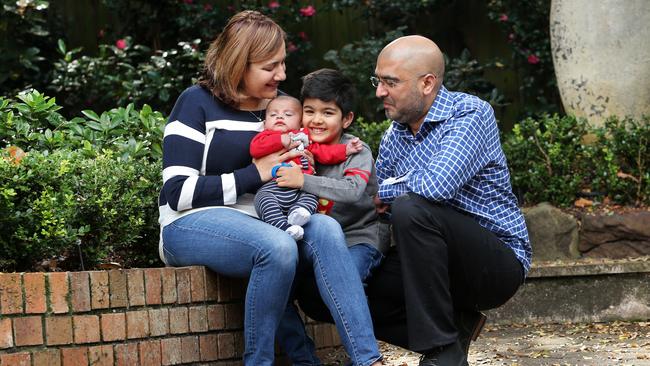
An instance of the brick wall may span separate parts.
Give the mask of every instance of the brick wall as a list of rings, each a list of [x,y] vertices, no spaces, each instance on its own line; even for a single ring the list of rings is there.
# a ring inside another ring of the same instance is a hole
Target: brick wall
[[[155,365],[240,365],[243,349],[243,299],[246,282],[216,275],[203,267],[183,267],[96,271],[44,273],[0,273],[0,366],[20,366]],[[341,343],[334,327],[309,321],[306,328],[322,354]],[[279,356],[277,364],[288,364],[287,358]]]

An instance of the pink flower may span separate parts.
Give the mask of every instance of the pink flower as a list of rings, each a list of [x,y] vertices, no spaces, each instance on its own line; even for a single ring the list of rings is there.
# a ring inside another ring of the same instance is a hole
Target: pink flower
[[[126,48],[127,47],[127,43],[125,39],[118,39],[115,44],[118,49],[122,50]]]
[[[208,12],[213,10],[213,6],[210,4],[204,4],[203,9],[204,7],[204,11]]]
[[[191,4],[189,5],[193,4],[193,0],[184,0],[182,1],[186,4]]]
[[[507,14],[503,13],[499,16],[498,20],[502,22],[504,22],[508,21],[508,17]]]
[[[273,10],[274,9],[276,9],[280,7],[280,3],[277,1],[272,1],[268,3],[268,7]]]
[[[290,53],[294,52],[298,50],[298,48],[294,43],[290,42],[287,45],[287,51]]]
[[[533,65],[539,63],[540,61],[540,59],[534,54],[530,54],[527,59],[528,63]]]
[[[104,29],[100,29],[98,32],[98,38],[104,38],[105,34],[105,30]]]
[[[514,41],[515,37],[515,34],[514,33],[510,33],[508,36],[508,41],[510,42]]]
[[[307,32],[301,31],[298,33],[299,39],[300,37],[303,41],[307,41],[309,39],[307,34],[305,33]]]
[[[308,6],[303,8],[299,9],[300,15],[307,17],[310,17],[316,14],[316,9],[311,5]]]

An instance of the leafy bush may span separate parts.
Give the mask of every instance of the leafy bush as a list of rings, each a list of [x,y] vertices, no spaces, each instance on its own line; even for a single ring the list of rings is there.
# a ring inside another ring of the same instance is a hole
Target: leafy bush
[[[601,127],[590,127],[585,120],[569,116],[561,117],[554,115],[536,119],[529,118],[515,125],[512,132],[504,136],[503,148],[508,159],[513,185],[517,190],[522,190],[525,204],[533,204],[545,201],[561,206],[568,206],[573,204],[577,197],[586,196],[599,201],[608,200],[618,204],[629,205],[646,205],[650,204],[650,128],[650,117],[645,117],[640,120],[611,118]]]
[[[42,259],[57,259],[63,269],[81,269],[79,255],[80,251],[86,268],[92,268],[98,263],[120,257],[126,266],[149,266],[157,263],[158,226],[157,221],[157,193],[159,185],[160,164],[147,161],[133,159],[126,164],[110,152],[101,153],[90,159],[80,151],[58,150],[48,153],[30,151],[19,162],[9,157],[4,148],[0,154],[0,257],[0,269],[4,271],[29,270]]]
[[[11,95],[32,85],[40,85],[41,80],[45,80],[48,69],[46,60],[55,53],[54,41],[58,32],[55,23],[56,18],[55,14],[49,14],[49,2],[42,0],[28,0],[24,1],[8,0],[0,0],[0,51],[0,95]]]
[[[585,178],[583,174],[588,154],[581,142],[584,135],[588,133],[587,121],[570,116],[562,117],[556,115],[536,119],[528,118],[515,125],[511,133],[505,137],[503,148],[508,160],[513,185],[516,190],[522,190],[524,202],[528,204],[547,201],[562,206],[568,206],[572,204],[583,186]]]
[[[64,42],[59,39],[59,50],[61,57],[54,65],[49,90],[59,96],[61,102],[72,115],[91,106],[96,109],[103,110],[129,103],[138,105],[149,104],[155,109],[169,112],[173,106],[174,101],[185,88],[195,83],[202,66],[204,56],[199,50],[200,40],[178,43],[178,48],[153,52],[150,48],[140,45],[131,45],[131,40],[127,38],[123,46],[100,45],[98,56],[80,56],[81,49],[68,50]]]
[[[160,160],[162,154],[161,143],[165,120],[160,112],[156,112],[146,105],[138,112],[131,103],[125,107],[116,108],[98,115],[91,110],[82,111],[86,118],[76,117],[67,121],[58,111],[62,108],[55,103],[55,98],[50,98],[36,91],[18,94],[19,101],[0,98],[0,148],[10,145],[16,146],[25,151],[53,151],[57,149],[79,149],[86,157],[93,157],[104,151],[112,151],[122,160],[128,160],[132,158],[144,159],[151,162]]]
[[[367,122],[360,116],[350,127],[347,131],[348,132],[353,135],[360,138],[363,142],[367,143],[371,149],[374,157],[377,157],[378,151],[382,136],[391,124],[391,120],[385,120],[381,122],[373,122],[371,121]]]

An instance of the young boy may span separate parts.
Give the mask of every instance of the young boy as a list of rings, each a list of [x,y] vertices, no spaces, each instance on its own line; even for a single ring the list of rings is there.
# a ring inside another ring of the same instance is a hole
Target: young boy
[[[310,141],[309,136],[309,131],[301,128],[302,105],[296,98],[284,95],[275,98],[268,104],[264,126],[265,130],[255,136],[250,145],[250,153],[255,158],[259,158],[274,152],[291,148],[310,151],[313,155],[315,161],[322,164],[337,164],[346,160],[347,156],[354,154],[363,149],[359,139],[351,139],[345,144],[322,144]],[[313,194],[302,191],[298,189],[279,187],[273,179],[261,187],[256,194],[254,202],[258,216],[264,221],[287,232],[296,240],[300,240],[304,233],[302,226],[307,223],[317,207],[317,197]],[[314,174],[314,170],[306,156],[302,156],[291,160],[301,168],[304,174]],[[275,178],[275,173],[280,166],[273,168],[272,174]],[[286,162],[281,166],[291,166]]]
[[[380,221],[373,202],[373,198],[378,188],[374,168],[374,161],[369,147],[363,143],[363,148],[359,153],[348,156],[344,162],[334,165],[317,165],[318,175],[305,175],[296,167],[281,167],[277,173],[279,186],[295,188],[320,196],[318,211],[329,215],[340,223],[346,238],[350,255],[362,281],[365,282],[383,258],[383,253],[388,249],[390,238],[388,225]],[[344,133],[344,129],[350,126],[354,118],[353,108],[355,91],[352,82],[338,71],[330,69],[321,69],[306,75],[303,79],[301,94],[303,105],[302,121],[304,129],[308,130],[312,141],[325,145],[344,144],[357,138]],[[304,332],[301,320],[297,318],[290,319],[286,314],[275,335],[293,362],[297,360],[311,359],[311,363],[318,363],[314,353],[314,344]],[[319,314],[323,316],[317,320],[333,322],[329,311],[322,301],[313,275],[306,273],[296,274],[295,287],[295,295],[306,314]]]
[[[329,215],[339,222],[346,236],[350,252],[363,282],[379,263],[389,244],[389,230],[387,225],[379,221],[372,198],[377,193],[377,185],[372,154],[365,142],[361,151],[353,155],[349,155],[344,162],[334,165],[317,165],[318,175],[304,175],[298,168],[279,168],[278,176],[282,178],[278,185],[282,187],[297,188],[320,197],[318,211]],[[303,79],[301,94],[303,105],[302,123],[304,128],[309,132],[311,140],[322,145],[345,144],[358,138],[344,133],[344,129],[350,126],[353,120],[354,87],[350,81],[338,71],[330,69],[321,69],[306,75]]]

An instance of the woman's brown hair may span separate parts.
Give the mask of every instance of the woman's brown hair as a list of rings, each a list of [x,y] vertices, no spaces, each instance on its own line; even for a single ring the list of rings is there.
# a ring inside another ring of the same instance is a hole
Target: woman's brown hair
[[[223,30],[210,46],[206,54],[204,68],[198,84],[208,89],[217,97],[226,103],[235,107],[239,105],[238,94],[242,87],[242,81],[249,64],[266,60],[273,56],[284,45],[285,33],[280,26],[268,17],[256,11],[247,10],[238,13],[233,16]]]

